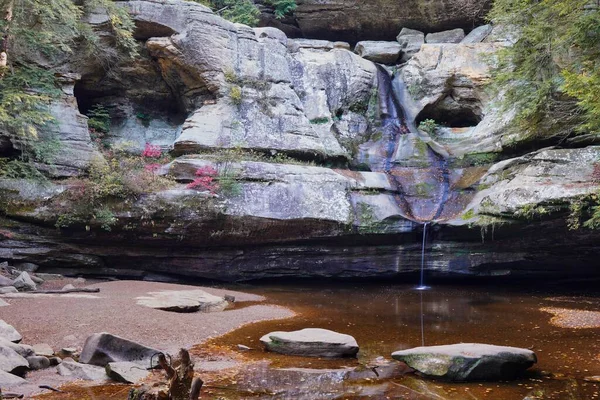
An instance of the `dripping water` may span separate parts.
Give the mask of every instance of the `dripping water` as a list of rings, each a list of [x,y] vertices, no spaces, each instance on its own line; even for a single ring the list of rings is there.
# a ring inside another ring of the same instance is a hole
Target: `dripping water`
[[[426,237],[427,227],[428,223],[426,222],[423,226],[423,232],[422,245],[421,258],[420,279],[420,285],[414,289],[419,290],[425,290],[429,289],[429,287],[425,285],[424,277],[425,257],[425,251]]]

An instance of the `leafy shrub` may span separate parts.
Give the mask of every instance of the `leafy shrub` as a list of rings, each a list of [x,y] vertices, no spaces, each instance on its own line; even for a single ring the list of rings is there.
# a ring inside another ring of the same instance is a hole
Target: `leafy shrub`
[[[439,127],[439,126],[435,120],[431,119],[426,119],[422,121],[421,121],[418,127],[418,129],[428,133],[432,135],[436,132]]]
[[[142,153],[142,157],[145,158],[160,158],[162,155],[162,151],[159,145],[153,145],[149,143],[146,143],[145,147]]]
[[[32,163],[19,160],[11,160],[4,158],[0,158],[0,178],[17,179],[23,179],[43,181],[47,181],[46,177],[38,171]]]
[[[287,15],[292,13],[297,7],[296,0],[267,0],[264,2],[273,6],[276,18],[281,19]]]
[[[242,90],[239,86],[235,85],[234,85],[230,88],[230,92],[229,95],[232,102],[234,104],[239,106],[242,102]]]
[[[186,187],[189,189],[193,189],[210,192],[211,194],[215,194],[219,188],[219,184],[214,180],[218,173],[217,170],[209,166],[205,166],[197,170],[195,174],[197,177],[190,183]]]
[[[250,0],[192,0],[209,7],[224,18],[232,22],[245,24],[249,26],[256,26],[258,23],[258,19],[260,12],[256,5]]]

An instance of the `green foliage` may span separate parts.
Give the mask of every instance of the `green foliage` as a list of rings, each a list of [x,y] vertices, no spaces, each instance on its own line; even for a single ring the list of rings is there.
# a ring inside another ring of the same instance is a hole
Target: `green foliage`
[[[356,212],[359,224],[358,229],[359,234],[370,234],[379,233],[381,230],[381,224],[376,217],[372,206],[366,203],[362,202],[358,202],[356,206]]]
[[[506,110],[514,108],[517,116],[512,127],[514,131],[523,133],[529,138],[563,138],[573,133],[600,133],[600,13],[598,4],[587,0],[496,0],[489,17],[497,26],[504,26],[519,34],[519,38],[515,45],[500,51],[493,77],[493,88],[500,93],[504,93],[503,105]]]
[[[96,104],[89,110],[87,114],[88,118],[88,127],[93,130],[97,132],[104,133],[108,133],[110,130],[111,117],[108,111],[104,106],[100,104]]]
[[[44,182],[47,180],[45,176],[40,173],[31,162],[26,162],[19,160],[11,160],[4,158],[0,158],[0,178],[17,179],[35,180]]]
[[[292,13],[297,7],[296,0],[265,0],[265,3],[269,4],[273,6],[276,18],[280,19]]]
[[[239,177],[239,174],[231,168],[230,164],[223,164],[218,166],[217,182],[218,180],[219,193],[226,197],[236,197],[242,194],[242,184],[238,181]]]
[[[569,215],[567,219],[568,228],[573,230],[580,229],[582,226],[591,229],[596,229],[600,228],[600,194],[594,192],[593,194],[582,196],[572,201],[569,206]]]
[[[56,81],[53,71],[42,68],[32,60],[44,58],[53,61],[69,56],[77,46],[84,45],[89,51],[88,55],[114,61],[118,55],[100,46],[100,36],[88,25],[82,22],[83,15],[100,7],[105,9],[109,16],[109,23],[114,36],[114,44],[123,55],[130,56],[136,54],[136,44],[132,34],[134,25],[125,8],[110,0],[14,0],[12,21],[0,20],[1,31],[9,30],[7,54],[9,65],[0,81],[0,124],[18,141],[36,140],[39,131],[55,121],[48,107],[51,100],[62,94]]]
[[[33,158],[37,161],[47,164],[53,164],[56,158],[62,147],[61,141],[54,137],[48,137],[29,142],[28,150]]]
[[[470,209],[464,213],[461,217],[461,219],[466,220],[470,220],[474,218],[475,217],[475,213],[473,209]]]
[[[230,89],[229,96],[231,100],[232,103],[238,106],[242,104],[242,99],[243,101],[242,94],[242,88],[236,85],[232,85]]]
[[[326,124],[330,122],[329,118],[325,117],[321,117],[319,118],[315,118],[310,120],[310,123],[313,124]]]
[[[426,119],[422,121],[421,121],[418,127],[418,129],[419,129],[432,135],[436,132],[439,127],[439,126],[435,120],[431,119]]]
[[[241,23],[250,26],[255,26],[258,24],[260,12],[256,5],[250,0],[192,0],[209,7],[218,14],[229,21],[236,23]]]

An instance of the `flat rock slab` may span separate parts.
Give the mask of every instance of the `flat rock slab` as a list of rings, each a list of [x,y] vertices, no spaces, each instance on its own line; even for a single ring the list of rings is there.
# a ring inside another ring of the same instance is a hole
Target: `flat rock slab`
[[[0,388],[12,387],[26,383],[26,380],[20,377],[1,370],[0,371]]]
[[[54,351],[51,346],[45,343],[40,343],[42,344],[36,344],[32,345],[34,352],[39,356],[50,357],[54,356]]]
[[[137,304],[166,311],[179,312],[187,313],[188,312],[211,312],[222,311],[227,307],[228,303],[224,298],[210,294],[202,290],[184,290],[182,291],[171,291],[149,292],[149,296],[137,297]]]
[[[160,351],[108,333],[98,333],[87,338],[79,359],[81,363],[97,365],[103,367],[112,362],[116,362],[125,361],[135,363],[144,368],[150,367],[151,358],[160,352]]]
[[[20,355],[14,350],[7,345],[0,344],[0,370],[6,372],[20,374],[24,372],[29,368],[29,364],[25,358]]]
[[[62,376],[70,376],[78,379],[96,381],[100,381],[108,379],[104,368],[92,365],[89,365],[76,362],[71,359],[66,359],[57,366],[58,374]]]
[[[267,350],[283,354],[316,357],[355,357],[359,350],[359,347],[355,339],[351,336],[324,329],[316,328],[308,328],[297,331],[289,332],[272,332],[263,336],[260,340],[264,345]]]
[[[121,382],[135,384],[141,381],[150,375],[149,371],[135,363],[127,362],[111,362],[106,367],[106,374],[112,379],[116,381]]]
[[[392,353],[392,358],[405,363],[422,374],[429,377],[452,381],[478,381],[483,380],[490,381],[514,379],[538,361],[536,355],[532,350],[513,347],[471,343],[452,344],[454,345],[432,346],[427,346],[399,351]]]
[[[19,342],[23,339],[22,338],[21,334],[11,325],[7,324],[4,320],[0,320],[0,337],[8,340],[12,342]]]

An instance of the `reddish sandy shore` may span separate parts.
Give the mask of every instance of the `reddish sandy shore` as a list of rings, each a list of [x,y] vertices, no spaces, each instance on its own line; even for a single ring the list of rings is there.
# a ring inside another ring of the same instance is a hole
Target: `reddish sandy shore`
[[[108,332],[174,354],[181,347],[189,347],[201,343],[210,338],[224,334],[246,324],[259,321],[286,318],[295,314],[282,306],[255,304],[265,299],[260,296],[233,291],[203,287],[140,281],[116,281],[77,286],[100,288],[100,292],[65,295],[42,295],[38,297],[14,298],[1,297],[11,305],[0,308],[0,318],[12,325],[22,334],[24,344],[48,343],[56,352],[63,347],[75,347],[81,349],[87,337],[93,333]],[[149,292],[168,290],[185,290],[201,289],[218,296],[228,294],[236,297],[236,303],[234,309],[211,313],[177,313],[158,310],[136,304],[136,297],[145,296]],[[57,375],[55,367],[47,370],[31,372],[27,376],[28,384],[7,389],[24,395],[28,398],[35,393],[43,392],[37,385],[44,384],[56,387],[73,379]],[[44,284],[44,289],[59,287],[72,281],[63,281]],[[244,302],[252,302],[245,306]]]
[[[253,302],[265,300],[260,296],[227,290],[173,284],[138,281],[116,281],[88,285],[87,287],[101,288],[99,293],[75,295],[47,295],[35,298],[2,298],[11,305],[0,309],[0,318],[12,325],[21,333],[25,344],[46,343],[58,350],[63,347],[82,347],[86,338],[93,333],[107,332],[127,338],[158,349],[174,352],[180,347],[188,347],[202,342],[209,338],[226,333],[245,324],[258,321],[291,317],[293,313],[287,309],[272,305],[250,305],[246,307],[240,307],[245,302]],[[236,305],[235,309],[212,313],[177,313],[157,310],[136,304],[136,298],[151,292],[166,290],[189,290],[202,289],[211,294],[220,295],[229,294],[236,297]]]

